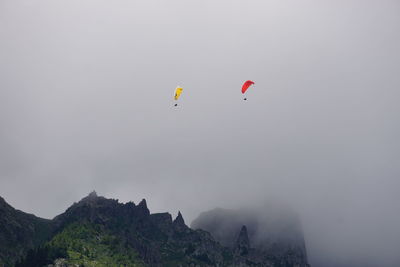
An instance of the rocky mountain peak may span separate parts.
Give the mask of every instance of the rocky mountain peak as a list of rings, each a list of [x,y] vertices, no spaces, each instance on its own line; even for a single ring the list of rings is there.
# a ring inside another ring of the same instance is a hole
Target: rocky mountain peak
[[[180,211],[178,211],[178,215],[177,216],[173,222],[174,227],[179,230],[180,229],[186,229],[187,227],[185,223],[182,215]]]
[[[144,208],[147,209],[147,203],[145,199],[142,199],[138,205],[138,207]]]
[[[86,197],[83,198],[78,202],[83,203],[90,203],[94,202],[99,198],[96,192],[97,191],[93,191],[89,193]]]
[[[216,209],[205,212],[192,222],[191,228],[204,230],[210,232],[213,237],[223,245],[232,249],[235,257],[235,266],[247,266],[246,261],[251,261],[261,263],[266,255],[273,257],[273,264],[269,265],[256,265],[259,266],[308,266],[307,261],[306,248],[300,222],[297,216],[293,213],[291,209],[283,209],[272,204],[264,206],[262,210],[252,209],[251,207],[238,209]]]
[[[139,213],[143,215],[148,216],[150,215],[150,212],[147,206],[147,203],[145,199],[141,199],[143,200],[137,205],[137,211],[139,211]]]
[[[174,223],[182,225],[185,225],[185,223],[182,215],[180,211],[178,211],[178,214],[174,221]]]
[[[236,242],[236,248],[240,250],[247,249],[247,251],[250,247],[250,243],[248,235],[247,228],[244,224],[243,226],[242,226],[237,239]]]
[[[0,198],[0,207],[3,208],[7,207],[8,205],[6,201],[1,197]]]
[[[208,232],[200,229],[194,230],[187,226],[180,211],[174,220],[169,213],[162,213],[150,214],[145,198],[137,206],[132,202],[123,204],[114,199],[108,199],[93,192],[52,220],[44,220],[28,214],[15,210],[10,206],[11,212],[4,212],[0,219],[0,224],[7,227],[0,227],[0,266],[41,266],[44,259],[54,264],[47,267],[63,264],[70,266],[75,263],[64,248],[70,250],[82,260],[88,252],[93,256],[93,260],[99,261],[105,266],[120,266],[123,262],[115,262],[113,258],[124,259],[123,266],[195,266],[247,266],[288,266],[309,267],[306,261],[306,254],[292,246],[288,253],[278,247],[273,250],[268,250],[257,247],[257,239],[253,233],[256,223],[233,220],[231,216],[223,217],[218,220],[212,220],[213,226],[221,224],[221,228],[215,227],[211,228],[223,232],[229,232],[233,235],[231,240],[226,247],[214,240],[213,235],[220,239],[218,232]],[[229,222],[235,221],[239,223],[231,226],[224,224],[224,217]],[[102,242],[102,240],[110,240],[113,242]],[[252,248],[248,239],[252,240]],[[84,260],[78,262],[83,264]]]
[[[88,198],[97,198],[98,195],[97,194],[95,190],[93,190],[93,191],[89,193]]]

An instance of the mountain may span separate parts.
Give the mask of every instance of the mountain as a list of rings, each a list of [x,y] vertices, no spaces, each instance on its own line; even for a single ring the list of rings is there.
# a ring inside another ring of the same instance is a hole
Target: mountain
[[[151,214],[144,199],[137,206],[132,202],[120,203],[116,200],[104,198],[93,192],[80,201],[74,204],[63,213],[50,220],[41,219],[14,209],[2,200],[0,219],[4,227],[0,228],[0,266],[14,266],[18,267],[41,266],[138,266],[260,266],[309,266],[305,263],[294,265],[278,265],[277,259],[253,248],[245,226],[242,227],[234,247],[224,246],[219,242],[208,232],[201,229],[191,229],[186,225],[181,213],[173,220],[169,213],[161,213]]]
[[[28,214],[15,209],[8,204],[4,199],[0,197],[0,266],[12,266],[15,260],[23,256],[31,249],[41,244],[49,237],[52,230],[52,226],[51,221],[39,218],[31,214]]]
[[[306,248],[301,224],[297,215],[289,207],[269,205],[259,208],[248,208],[233,210],[219,208],[209,211],[201,213],[191,224],[191,229],[202,229],[211,233],[214,238],[224,246],[228,247],[234,250],[246,251],[247,255],[246,260],[251,260],[256,263],[265,256],[277,266],[307,266],[307,261]]]

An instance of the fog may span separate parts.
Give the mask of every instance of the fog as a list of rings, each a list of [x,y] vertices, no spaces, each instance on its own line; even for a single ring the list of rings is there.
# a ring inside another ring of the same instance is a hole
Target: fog
[[[152,212],[168,211],[175,215],[180,209],[188,225],[200,212],[217,207],[231,208],[279,199],[290,204],[301,216],[311,266],[399,266],[400,224],[399,194],[400,150],[399,90],[400,86],[400,1],[280,1],[209,0],[131,1],[72,0],[66,1],[28,1],[0,0],[0,195],[16,208],[50,219],[94,189],[101,195],[125,201],[146,199]],[[241,84],[248,79],[255,81],[244,102],[240,90]],[[174,107],[173,94],[177,84],[184,88],[178,107]]]

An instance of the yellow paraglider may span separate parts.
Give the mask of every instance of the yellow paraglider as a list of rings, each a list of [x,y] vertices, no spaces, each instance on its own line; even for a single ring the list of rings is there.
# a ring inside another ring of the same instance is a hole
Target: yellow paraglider
[[[179,86],[177,88],[176,86],[175,92],[174,99],[177,101],[179,98],[183,90],[183,88]],[[177,104],[174,105],[177,106]]]

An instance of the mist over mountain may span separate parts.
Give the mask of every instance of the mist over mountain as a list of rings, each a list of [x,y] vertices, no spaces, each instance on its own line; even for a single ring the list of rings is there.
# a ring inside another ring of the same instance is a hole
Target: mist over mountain
[[[63,213],[50,220],[41,219],[14,209],[1,198],[0,219],[3,226],[0,230],[0,266],[10,267],[75,266],[184,266],[230,266],[309,267],[305,251],[304,242],[293,242],[286,238],[293,234],[289,231],[285,231],[285,241],[277,239],[273,236],[283,236],[282,232],[275,232],[275,229],[265,229],[263,239],[258,239],[259,233],[254,233],[254,218],[250,216],[246,222],[251,232],[247,234],[247,226],[243,225],[231,231],[236,237],[232,239],[232,243],[220,242],[220,237],[228,235],[227,230],[217,229],[207,232],[203,221],[197,225],[204,226],[204,230],[188,228],[181,213],[173,220],[169,213],[157,213],[151,214],[144,199],[137,206],[133,202],[121,203],[117,200],[104,198],[94,192],[71,206]],[[224,224],[232,218],[219,209],[218,218],[212,218],[216,224]],[[298,224],[291,218],[276,218],[285,225]],[[272,247],[266,248],[266,239],[273,240]],[[261,231],[265,225],[258,225],[258,230]],[[296,240],[303,237],[298,235],[291,240]],[[275,218],[275,214],[270,214],[269,218]]]
[[[295,266],[306,264],[307,254],[303,231],[300,220],[295,212],[287,208],[266,205],[261,208],[256,209],[252,208],[245,208],[233,210],[217,208],[200,214],[191,224],[191,228],[196,229],[202,229],[211,233],[214,238],[223,245],[235,249],[242,246],[241,241],[247,249],[253,248],[267,255],[272,255],[278,258],[283,262],[286,258],[286,264]]]
[[[308,262],[315,267],[400,267],[400,211],[400,104],[400,0],[342,0],[150,0],[139,1],[116,0],[0,0],[0,194],[13,207],[49,220],[95,188],[103,196],[137,204],[144,198],[158,221],[170,221],[164,211],[170,211],[174,219],[180,210],[187,225],[201,213],[219,207],[236,211],[275,199],[286,201],[298,214],[302,223]],[[43,239],[19,239],[17,232],[27,237],[36,235],[48,221],[20,218],[8,210],[10,242],[3,255],[18,255],[26,250],[18,246],[23,243],[33,246]],[[80,235],[95,233],[112,242],[114,234],[90,226],[72,225],[53,242],[60,246],[66,241],[90,247],[102,247],[103,255],[112,254],[108,245],[98,243],[96,238],[82,242]],[[242,232],[242,246],[246,247],[246,231],[251,247],[258,242],[251,236],[254,230],[249,224]],[[246,79],[256,82],[246,93],[247,100],[243,101],[241,86]],[[184,90],[175,108],[174,90],[179,84]],[[242,229],[241,225],[231,230],[236,233]],[[161,226],[167,231],[170,227],[167,222]],[[122,245],[117,242],[114,248],[119,251]]]
[[[282,246],[281,252],[284,251],[283,247],[289,250],[294,247],[299,250],[300,258],[306,258],[306,248],[302,226],[298,215],[292,210],[287,207],[275,207],[271,205],[264,205],[263,208],[253,209],[255,208],[229,209],[225,209],[217,208],[200,214],[191,224],[191,228],[196,229],[202,229],[211,233],[223,246],[234,247],[239,231],[242,226],[246,226],[249,238],[251,242],[251,246],[258,249],[266,251],[274,250],[275,246]]]

